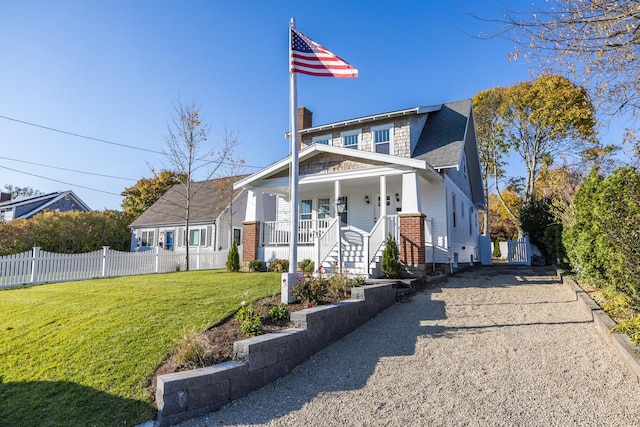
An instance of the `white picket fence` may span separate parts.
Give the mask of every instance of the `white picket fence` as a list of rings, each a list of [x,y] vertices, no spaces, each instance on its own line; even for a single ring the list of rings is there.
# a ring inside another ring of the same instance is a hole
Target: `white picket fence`
[[[156,247],[151,250],[140,252],[124,252],[113,250],[106,246],[102,250],[79,254],[61,254],[43,251],[37,247],[23,253],[0,257],[0,288],[5,287],[26,284],[35,284],[51,282],[60,282],[96,278],[173,272],[179,269],[183,271],[186,267],[185,249],[181,248],[171,251]],[[212,248],[190,247],[190,270],[196,270],[224,268],[227,260],[228,250],[215,252]],[[242,254],[241,246],[238,253]]]

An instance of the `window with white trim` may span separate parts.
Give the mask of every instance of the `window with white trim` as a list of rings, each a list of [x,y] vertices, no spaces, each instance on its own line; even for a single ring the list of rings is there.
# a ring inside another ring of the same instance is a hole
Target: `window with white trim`
[[[189,229],[189,246],[206,246],[206,229],[202,228],[203,229]]]
[[[347,196],[342,196],[338,198],[339,202],[339,203],[343,205],[343,211],[340,215],[339,213],[340,218],[341,226],[347,226],[348,224],[348,200]]]
[[[341,135],[342,142],[343,147],[347,148],[360,149],[360,140],[361,130],[356,130],[354,131],[342,132]]]
[[[300,215],[300,219],[303,220],[308,220],[312,219],[312,200],[310,199],[308,200],[301,200]]]
[[[377,153],[386,154],[393,154],[392,140],[393,132],[393,127],[392,123],[387,125],[379,126],[371,128],[373,145],[372,143],[372,150]]]
[[[155,242],[155,231],[151,230],[152,231],[142,231],[141,236],[140,246],[146,247],[149,246],[154,246]]]
[[[312,138],[312,143],[314,143],[326,145],[331,145],[331,142],[332,136],[329,134],[327,135],[316,136]]]
[[[317,202],[318,206],[318,210],[317,217],[319,221],[319,228],[323,229],[328,227],[329,222],[331,214],[331,199],[327,197],[328,198],[318,198]]]
[[[242,243],[242,229],[240,228],[233,228],[233,238],[237,246],[240,246]]]
[[[453,227],[456,227],[456,197],[455,193],[452,193],[452,223]]]

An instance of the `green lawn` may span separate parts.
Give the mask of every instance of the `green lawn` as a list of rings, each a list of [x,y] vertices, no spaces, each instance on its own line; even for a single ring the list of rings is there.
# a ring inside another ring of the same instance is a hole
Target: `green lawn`
[[[148,389],[148,378],[184,334],[203,329],[222,320],[235,312],[243,300],[252,301],[280,292],[280,275],[272,273],[228,273],[220,271],[199,271],[72,282],[0,290],[0,425],[72,426],[77,425],[135,425],[153,417],[154,413]]]

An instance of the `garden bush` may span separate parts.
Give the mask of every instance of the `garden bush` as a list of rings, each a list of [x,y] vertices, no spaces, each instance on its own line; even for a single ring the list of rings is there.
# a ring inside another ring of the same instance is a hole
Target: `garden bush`
[[[280,259],[273,259],[275,260],[270,263],[270,269],[274,272],[278,272],[282,273],[284,272],[288,272],[289,268],[289,262],[288,260]]]
[[[227,270],[231,272],[238,272],[240,269],[240,264],[239,255],[237,247],[235,240],[234,240],[231,248],[228,254],[228,257],[226,263]]]
[[[401,265],[399,259],[399,252],[397,244],[395,240],[389,232],[387,240],[385,249],[383,253],[382,268],[383,273],[386,278],[398,278],[400,273]]]
[[[264,271],[264,265],[262,261],[260,260],[255,259],[250,261],[249,260],[248,267],[251,272],[255,272]]]
[[[312,304],[316,305],[323,301],[328,292],[330,284],[328,280],[323,277],[302,277],[296,279],[296,284],[294,287],[293,292],[296,297],[304,303]]]
[[[278,304],[269,310],[268,316],[273,322],[278,323],[282,323],[290,321],[290,314],[287,304]]]
[[[309,274],[314,272],[314,262],[310,259],[304,259],[299,263],[298,267],[299,271],[301,271],[305,273],[309,273]]]

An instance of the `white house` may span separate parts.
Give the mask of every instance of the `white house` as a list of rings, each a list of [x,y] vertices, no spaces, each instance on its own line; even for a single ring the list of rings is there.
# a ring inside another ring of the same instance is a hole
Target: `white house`
[[[246,206],[246,191],[232,189],[233,183],[244,176],[235,176],[191,183],[190,215],[189,226],[189,246],[208,248],[215,251],[229,249],[233,238],[239,246],[242,241],[242,230]],[[141,250],[145,248],[158,246],[168,250],[184,248],[186,243],[185,234],[186,197],[185,187],[181,184],[176,184],[163,195],[149,208],[138,217],[130,226],[132,233],[131,250]],[[274,197],[265,196],[265,206],[275,205]],[[274,220],[275,216],[266,216]]]
[[[388,112],[316,126],[312,126],[312,113],[302,106],[298,111],[299,140],[299,201],[298,260],[308,258],[327,269],[336,267],[349,272],[374,276],[379,275],[380,256],[389,232],[396,240],[400,250],[400,258],[409,274],[419,275],[436,264],[475,262],[479,257],[479,236],[478,209],[485,209],[485,204],[471,99],[455,102]],[[243,225],[243,258],[245,262],[256,258],[268,262],[276,258],[288,258],[289,224],[289,157],[236,182],[233,188],[247,190],[246,214]],[[264,194],[276,195],[275,220],[270,220],[272,208],[263,204]]]

